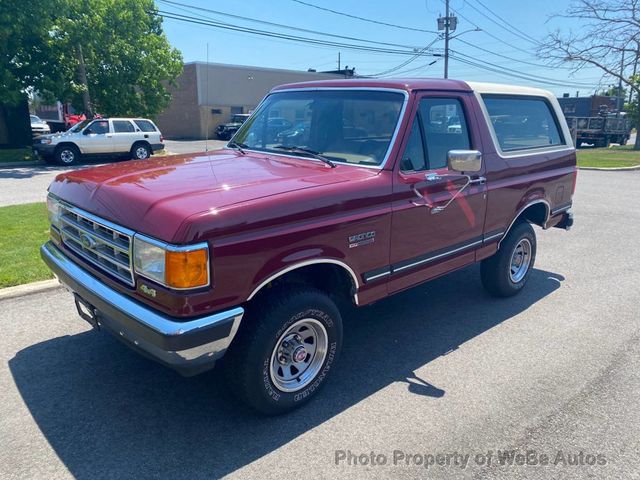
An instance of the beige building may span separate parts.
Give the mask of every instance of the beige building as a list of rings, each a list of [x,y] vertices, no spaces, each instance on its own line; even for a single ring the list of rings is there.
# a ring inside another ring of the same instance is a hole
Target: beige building
[[[228,122],[234,113],[250,113],[273,87],[281,84],[317,80],[343,78],[340,74],[301,71],[199,62],[185,63],[183,73],[177,80],[177,87],[171,87],[172,101],[168,108],[161,114],[156,117],[156,122],[165,137],[170,138],[205,138],[208,130],[210,138],[215,138],[215,129],[219,124]]]

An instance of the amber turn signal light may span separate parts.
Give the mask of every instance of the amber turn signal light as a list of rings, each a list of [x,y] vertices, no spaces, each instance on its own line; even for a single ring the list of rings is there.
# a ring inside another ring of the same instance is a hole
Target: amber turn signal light
[[[208,259],[208,250],[206,248],[197,250],[183,251],[174,251],[168,250],[165,254],[165,281],[167,286],[181,289],[205,286],[209,284]]]

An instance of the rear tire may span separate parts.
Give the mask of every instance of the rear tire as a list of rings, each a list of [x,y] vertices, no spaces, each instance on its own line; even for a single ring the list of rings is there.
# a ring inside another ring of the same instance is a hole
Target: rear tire
[[[78,163],[80,159],[80,152],[78,148],[74,145],[63,145],[57,147],[54,153],[54,158],[56,162],[61,165],[66,166],[74,165]]]
[[[518,293],[523,289],[534,266],[537,246],[535,233],[531,225],[524,220],[515,224],[508,234],[502,241],[497,252],[493,256],[481,261],[481,277],[484,288],[492,295],[500,297],[509,297]]]
[[[223,360],[225,374],[232,390],[242,401],[260,412],[270,415],[281,414],[301,406],[312,398],[324,384],[339,355],[342,343],[342,318],[334,302],[324,292],[304,286],[289,286],[269,293],[269,297],[250,305],[240,330]]]
[[[131,155],[132,159],[137,160],[142,160],[150,158],[151,154],[151,150],[149,145],[145,143],[137,143],[132,146],[131,151]]]

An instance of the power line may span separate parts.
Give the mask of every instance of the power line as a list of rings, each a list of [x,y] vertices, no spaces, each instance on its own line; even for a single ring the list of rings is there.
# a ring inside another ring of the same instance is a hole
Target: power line
[[[451,57],[462,63],[494,73],[537,83],[562,87],[583,88],[593,89],[594,84],[571,83],[558,79],[545,78],[519,72],[497,65],[485,62],[481,63],[478,63],[463,57],[469,57],[459,52],[454,52],[455,56]]]
[[[408,59],[400,64],[396,66],[379,73],[371,75],[375,77],[388,75],[397,71],[416,60],[416,59],[420,57],[422,53],[431,47],[434,43],[440,39],[439,36],[430,43],[424,47],[412,57]]]
[[[472,21],[467,17],[460,13],[460,11],[450,8],[452,12],[453,12],[460,17],[468,22],[475,27],[481,30],[485,34],[501,43],[521,52],[525,53],[528,55],[532,55],[532,52],[518,47],[507,42],[503,39],[485,30],[481,29],[476,23]],[[442,3],[446,5],[445,0],[441,0]]]
[[[490,66],[505,71],[510,72],[517,75],[525,76],[530,79],[544,81],[549,81],[561,83],[562,82],[568,86],[575,86],[587,88],[593,85],[579,82],[565,82],[564,80],[541,76],[532,74],[528,74],[520,71],[514,70],[504,66],[484,61],[481,64]],[[459,52],[454,52],[458,55],[474,61],[478,60],[476,58]]]
[[[211,13],[217,15],[238,19],[250,22],[282,28],[311,34],[343,39],[348,40],[388,46],[413,49],[418,47],[414,45],[398,44],[378,41],[329,33],[315,30],[306,29],[289,25],[281,24],[264,20],[238,15],[228,13],[178,2],[170,0],[158,0],[158,2],[189,13],[194,13],[185,9]],[[202,17],[216,21],[210,17]]]
[[[310,3],[300,0],[292,0],[292,1],[305,6],[328,12],[338,15],[362,21],[385,26],[406,30],[421,32],[426,33],[433,33],[437,34],[438,32],[430,30],[423,29],[401,25],[389,23],[367,18],[362,17],[335,10]]]
[[[539,46],[539,42],[524,34],[519,33],[516,29],[509,26],[506,26],[500,23],[486,14],[469,2],[467,2],[467,5],[488,20],[499,27],[511,34],[521,39]]]
[[[571,70],[571,67],[553,67],[548,65],[535,63],[522,60],[508,56],[489,50],[466,41],[459,38],[456,38],[457,41],[471,47],[501,58],[532,66],[543,68],[558,69],[564,69]]]
[[[347,43],[343,43],[298,36],[282,33],[257,29],[211,20],[204,19],[167,11],[157,10],[156,13],[164,18],[181,21],[187,23],[202,25],[210,27],[262,36],[287,40],[300,43],[346,49],[377,53],[381,53],[398,55],[421,56],[431,56],[420,51],[416,53],[415,50],[385,48]]]
[[[525,32],[518,28],[512,25],[502,17],[496,13],[482,2],[481,0],[475,0],[476,2],[489,12],[496,18],[509,28],[519,33],[523,36],[529,39],[533,44],[540,45],[540,41],[539,41]]]
[[[435,64],[436,63],[442,58],[440,57],[428,63],[409,69],[393,73],[393,76],[406,75],[404,74],[410,73],[421,70]],[[386,76],[381,77],[385,79]]]

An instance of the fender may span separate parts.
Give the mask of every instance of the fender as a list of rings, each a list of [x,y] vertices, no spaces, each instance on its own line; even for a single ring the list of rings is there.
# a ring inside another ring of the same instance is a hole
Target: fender
[[[341,267],[348,272],[351,277],[356,288],[356,292],[354,294],[354,300],[357,306],[358,304],[358,297],[357,292],[360,287],[361,286],[357,276],[352,268],[344,262],[335,259],[327,258],[314,258],[290,265],[265,279],[253,290],[247,299],[247,301],[251,300],[261,289],[274,280],[287,273],[297,269],[316,264],[333,264]]]
[[[550,205],[548,201],[540,198],[529,202],[518,211],[503,234],[498,243],[498,249],[501,243],[506,237],[510,230],[513,226],[515,222],[526,209],[533,205],[540,203],[544,204],[546,208],[546,212],[545,219],[543,223],[543,228],[545,228],[550,215],[551,210]]]

